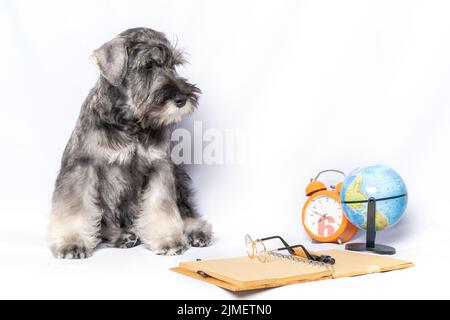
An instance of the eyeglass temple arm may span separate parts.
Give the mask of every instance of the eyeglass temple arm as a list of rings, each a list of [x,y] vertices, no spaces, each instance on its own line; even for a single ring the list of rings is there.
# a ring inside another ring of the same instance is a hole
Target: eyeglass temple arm
[[[301,248],[308,259],[310,260],[317,261],[316,256],[313,255],[309,253],[309,251],[302,245],[293,245],[295,246],[290,246],[282,248],[278,248],[277,251],[286,250],[287,250],[291,253],[292,250],[293,254],[295,254],[294,248]]]
[[[294,248],[301,248],[303,251],[307,259],[314,261],[325,262],[323,263],[334,264],[335,260],[330,256],[325,255],[319,256],[311,254],[304,246],[299,244],[299,245],[290,246],[282,237],[278,236],[271,236],[273,237],[269,237],[260,239],[262,241],[266,241],[274,239],[278,239],[283,243],[285,247],[281,248],[278,248],[277,251],[288,250],[289,254],[296,255]]]
[[[278,239],[283,243],[285,247],[281,250],[288,250],[289,253],[295,255],[295,251],[292,249],[296,246],[293,247],[288,244],[282,237],[278,236],[271,236],[273,237],[269,237],[260,239],[261,241],[265,241],[274,239]],[[304,252],[308,256],[310,256],[309,253]],[[280,251],[278,248],[277,251]],[[302,248],[305,250],[307,249]]]
[[[302,249],[305,254],[305,255],[309,260],[316,261],[328,264],[334,265],[335,263],[335,259],[332,257],[328,255],[321,255],[319,256],[309,253],[306,248],[301,245],[295,245],[290,247],[291,248],[298,248],[298,247],[302,248]],[[289,248],[280,248],[276,250],[278,251],[285,250]]]

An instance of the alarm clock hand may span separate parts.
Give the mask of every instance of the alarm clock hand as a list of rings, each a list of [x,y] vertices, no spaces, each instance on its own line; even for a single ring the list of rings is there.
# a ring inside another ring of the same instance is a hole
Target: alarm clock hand
[[[315,211],[312,211],[313,213],[320,216],[324,218],[326,218],[326,215],[328,214],[323,214],[323,215]]]

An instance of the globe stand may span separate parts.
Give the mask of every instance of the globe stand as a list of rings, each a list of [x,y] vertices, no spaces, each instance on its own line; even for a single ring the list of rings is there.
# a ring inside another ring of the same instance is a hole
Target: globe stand
[[[366,251],[372,252],[383,255],[392,255],[396,253],[395,248],[385,245],[375,243],[376,233],[376,199],[372,197],[368,201],[367,223],[366,238],[366,243],[351,243],[346,245],[345,248],[346,250],[355,251]]]

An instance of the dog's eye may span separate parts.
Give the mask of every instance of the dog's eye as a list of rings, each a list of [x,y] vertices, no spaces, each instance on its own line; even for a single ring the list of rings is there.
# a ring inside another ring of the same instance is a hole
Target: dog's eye
[[[146,69],[144,70],[152,70],[153,68],[154,64],[151,60],[150,62],[147,62],[144,68]]]

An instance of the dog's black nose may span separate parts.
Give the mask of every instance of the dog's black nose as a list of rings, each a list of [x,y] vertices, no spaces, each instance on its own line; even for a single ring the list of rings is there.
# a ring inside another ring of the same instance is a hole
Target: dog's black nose
[[[178,108],[182,108],[185,104],[187,100],[187,96],[186,95],[181,93],[177,93],[173,99],[175,103]]]

